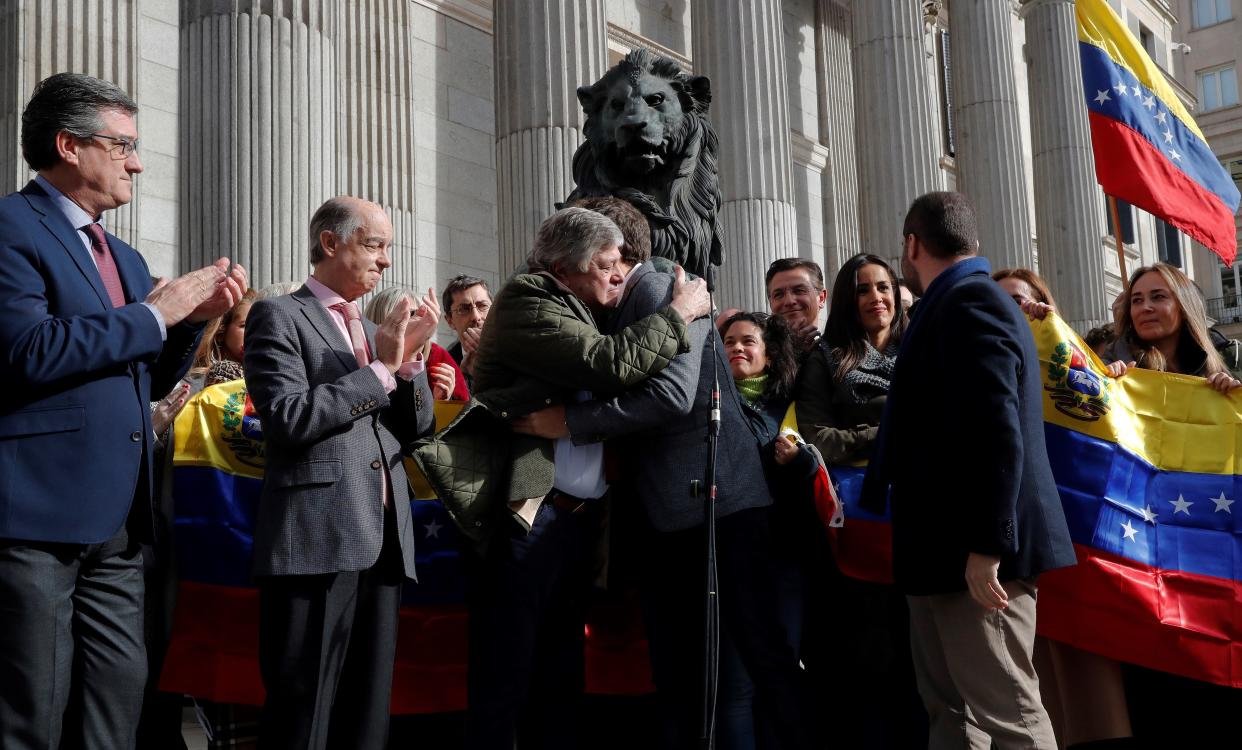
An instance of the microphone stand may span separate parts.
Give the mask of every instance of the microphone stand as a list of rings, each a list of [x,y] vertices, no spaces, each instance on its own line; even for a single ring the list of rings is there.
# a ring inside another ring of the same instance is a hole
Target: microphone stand
[[[704,500],[705,556],[705,602],[703,672],[703,700],[700,745],[704,750],[713,750],[715,741],[719,656],[719,612],[716,543],[716,504],[717,495],[716,472],[717,451],[721,426],[721,391],[719,373],[719,356],[715,317],[717,313],[714,296],[713,269],[709,262],[707,269],[708,290],[711,295],[710,329],[707,335],[712,348],[713,380],[710,402],[710,415],[707,437],[708,458],[704,483],[695,482],[695,490],[707,489],[702,493]]]

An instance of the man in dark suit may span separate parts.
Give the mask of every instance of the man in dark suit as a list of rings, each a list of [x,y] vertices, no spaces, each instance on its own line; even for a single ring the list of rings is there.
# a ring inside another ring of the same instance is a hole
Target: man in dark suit
[[[263,425],[267,463],[256,523],[254,571],[260,591],[260,667],[267,695],[259,730],[261,748],[385,748],[389,707],[402,581],[415,578],[414,538],[402,448],[434,428],[433,400],[420,352],[439,321],[439,307],[431,290],[416,309],[404,298],[378,328],[360,315],[356,299],[372,290],[389,264],[392,224],[379,205],[355,198],[331,198],[316,211],[310,226],[312,276],[292,295],[256,301],[246,322],[244,363],[248,388]]]
[[[662,704],[662,747],[681,748],[698,745],[703,692],[704,502],[702,487],[706,472],[708,426],[714,382],[720,383],[722,434],[718,447],[716,500],[720,612],[723,630],[736,648],[755,685],[758,719],[777,733],[778,747],[799,747],[805,743],[797,657],[780,623],[770,561],[768,509],[772,502],[763,473],[758,443],[743,410],[717,333],[709,316],[689,323],[691,349],[641,385],[613,397],[551,407],[516,422],[514,428],[553,438],[568,437],[578,446],[612,440],[626,475],[615,507],[632,500],[642,504],[636,537],[618,542],[640,550],[639,576],[654,679]],[[630,270],[607,330],[615,332],[670,303],[674,277],[657,270],[650,256],[650,234],[645,219],[627,202],[614,198],[591,198],[574,203],[605,214],[620,227],[625,238],[622,258]]]
[[[929,715],[932,747],[988,747],[988,736],[997,748],[1056,748],[1051,725],[1042,704],[1032,661],[1038,573],[1076,563],[1045,447],[1040,365],[1031,330],[1021,310],[991,278],[987,261],[979,256],[974,212],[964,194],[940,192],[921,196],[911,206],[904,223],[903,275],[921,297],[901,345],[878,438],[878,449],[866,477],[863,501],[879,512],[892,501],[894,576],[910,603],[912,646],[919,689]]]
[[[188,369],[204,321],[229,309],[247,287],[244,269],[227,272],[228,259],[153,288],[145,261],[133,248],[102,229],[101,215],[130,201],[133,177],[143,169],[137,153],[136,104],[115,85],[83,75],[57,74],[39,83],[22,115],[22,155],[37,175],[23,190],[0,200],[0,491],[0,685],[0,746],[11,748],[85,747],[120,748],[133,746],[147,667],[143,643],[143,579],[141,544],[153,540],[150,396],[163,397]]]

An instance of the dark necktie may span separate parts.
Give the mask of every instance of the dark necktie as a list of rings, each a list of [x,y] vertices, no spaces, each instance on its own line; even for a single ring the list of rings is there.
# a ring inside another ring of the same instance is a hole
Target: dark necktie
[[[93,254],[103,283],[114,308],[126,305],[124,292],[117,268],[103,229],[98,223],[91,223],[82,228],[90,236]]]

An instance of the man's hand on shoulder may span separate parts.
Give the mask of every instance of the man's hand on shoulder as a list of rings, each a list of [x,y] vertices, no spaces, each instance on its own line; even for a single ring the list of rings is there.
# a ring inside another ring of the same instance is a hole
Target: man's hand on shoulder
[[[685,272],[681,266],[676,266],[672,298],[670,305],[687,324],[710,313],[711,301],[705,280],[701,278],[687,280]]]
[[[564,405],[555,405],[512,420],[511,427],[515,432],[550,439],[556,439],[569,436],[569,432]]]
[[[999,557],[974,553],[970,553],[966,562],[965,577],[972,598],[986,609],[1006,609],[1008,602],[1008,597],[998,579],[1000,561]]]

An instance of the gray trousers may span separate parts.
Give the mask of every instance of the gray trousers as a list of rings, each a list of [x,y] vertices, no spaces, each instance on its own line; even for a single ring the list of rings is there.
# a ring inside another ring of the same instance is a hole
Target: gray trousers
[[[143,636],[143,570],[140,544],[130,542],[124,527],[111,540],[92,545],[0,540],[0,747],[11,750],[99,748],[103,750],[132,749],[141,708],[147,668]]]
[[[1006,610],[987,610],[972,599],[968,592],[926,596],[909,596],[912,653],[918,687],[930,720],[929,750],[987,750],[992,742],[998,750],[1023,749],[1055,750],[1057,746],[1051,722],[1042,704],[1032,658],[1036,619],[1036,586],[1033,580],[1019,580],[1002,583],[1010,601]]]

